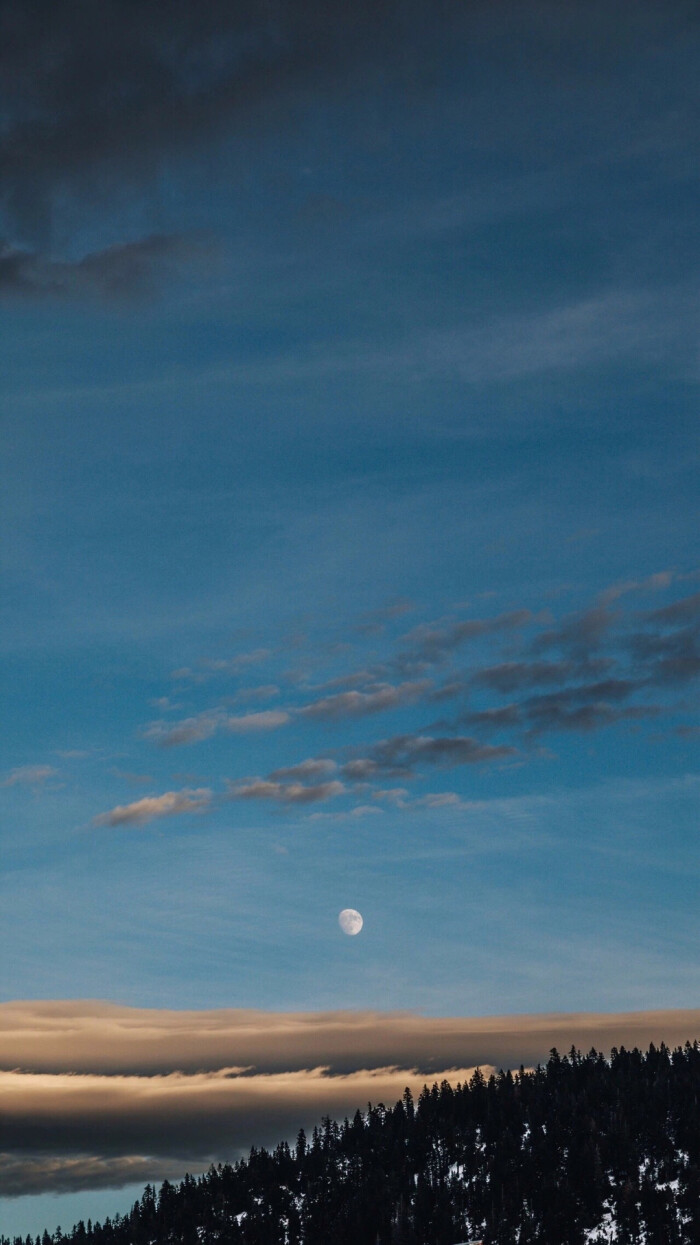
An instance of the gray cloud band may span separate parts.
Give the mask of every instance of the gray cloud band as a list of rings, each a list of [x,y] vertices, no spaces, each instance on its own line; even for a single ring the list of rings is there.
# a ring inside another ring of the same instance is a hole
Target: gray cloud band
[[[632,1013],[617,1015],[582,1014],[484,1018],[429,1018],[406,1013],[345,1012],[285,1013],[233,1010],[197,1013],[132,1009],[103,1003],[29,1003],[0,1004],[0,1089],[3,1099],[3,1155],[0,1159],[0,1186],[6,1195],[49,1189],[101,1187],[163,1177],[242,1153],[252,1144],[271,1144],[328,1114],[342,1117],[371,1101],[393,1102],[408,1083],[414,1091],[436,1078],[466,1079],[474,1067],[527,1066],[546,1059],[551,1046],[608,1049],[613,1045],[680,1044],[700,1033],[700,1010]]]

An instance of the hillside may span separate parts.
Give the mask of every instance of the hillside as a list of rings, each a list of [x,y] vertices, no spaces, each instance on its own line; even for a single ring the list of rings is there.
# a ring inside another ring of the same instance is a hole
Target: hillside
[[[39,1245],[295,1245],[443,1245],[483,1238],[484,1245],[660,1245],[700,1245],[700,1047],[697,1042],[678,1049],[613,1050],[611,1055],[552,1052],[547,1064],[532,1072],[502,1073],[487,1080],[477,1071],[467,1085],[436,1084],[424,1090],[415,1104],[408,1090],[395,1106],[374,1105],[339,1124],[327,1117],[308,1139],[301,1131],[294,1147],[282,1141],[273,1152],[254,1148],[245,1160],[213,1168],[197,1180],[189,1176],[177,1187],[165,1182],[158,1192],[149,1185],[130,1213],[99,1225],[79,1223],[68,1235],[44,1235]]]

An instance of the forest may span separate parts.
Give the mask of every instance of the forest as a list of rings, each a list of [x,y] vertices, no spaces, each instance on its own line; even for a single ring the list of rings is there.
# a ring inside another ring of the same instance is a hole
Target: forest
[[[545,1066],[485,1077],[478,1069],[467,1083],[426,1085],[416,1101],[408,1089],[395,1105],[375,1104],[340,1122],[325,1117],[308,1137],[301,1130],[294,1145],[282,1140],[273,1150],[254,1148],[240,1161],[213,1166],[202,1176],[147,1189],[127,1214],[34,1238],[0,1238],[0,1245],[323,1245],[443,1245],[475,1241],[493,1245],[700,1245],[700,1046],[697,1041],[676,1049],[651,1045],[647,1051],[615,1049],[609,1055],[552,1052]]]

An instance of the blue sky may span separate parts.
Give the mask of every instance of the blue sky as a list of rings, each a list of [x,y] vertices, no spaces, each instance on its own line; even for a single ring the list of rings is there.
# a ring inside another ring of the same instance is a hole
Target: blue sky
[[[113,2],[100,25],[79,6],[6,5],[0,265],[0,407],[3,425],[3,628],[2,999],[101,999],[150,1008],[411,1009],[434,1017],[679,1008],[697,1003],[698,671],[697,14],[691,4],[532,4],[462,8],[282,5],[274,18],[257,6],[183,5],[166,31],[156,9]],[[336,916],[347,905],[364,913],[363,934],[345,939]]]

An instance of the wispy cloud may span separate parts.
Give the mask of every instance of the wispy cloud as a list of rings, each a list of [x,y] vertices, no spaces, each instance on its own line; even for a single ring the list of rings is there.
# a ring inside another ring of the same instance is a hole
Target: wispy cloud
[[[232,798],[247,800],[270,800],[285,804],[307,805],[324,801],[344,794],[346,789],[343,783],[337,780],[315,783],[308,785],[301,782],[283,782],[266,779],[255,779],[250,781],[231,785],[230,794]]]
[[[438,766],[443,768],[493,762],[515,754],[516,749],[506,745],[492,746],[483,744],[473,738],[465,736],[436,736],[404,734],[380,741],[369,750],[366,756],[349,761],[342,768],[343,775],[357,781],[377,776],[383,772],[410,775],[418,765]]]
[[[213,793],[206,788],[178,790],[169,791],[157,796],[149,796],[125,805],[120,805],[94,818],[94,826],[143,825],[157,819],[184,813],[202,813],[210,807]]]
[[[29,1156],[25,1153],[0,1153],[0,1196],[7,1198],[35,1196],[41,1193],[55,1193],[80,1192],[93,1189],[122,1188],[129,1184],[159,1183],[165,1180],[174,1180],[186,1174],[187,1162],[139,1155],[120,1155],[116,1157],[90,1154],[75,1156],[43,1155]]]
[[[278,769],[269,774],[272,780],[284,782],[295,781],[309,782],[326,778],[337,771],[337,763],[330,759],[318,758],[310,758],[295,765]]]
[[[624,610],[625,601],[631,594],[664,592],[680,578],[664,570],[645,579],[621,581],[599,594],[592,605],[553,620],[548,610],[514,609],[483,617],[424,623],[388,645],[375,661],[315,684],[316,699],[297,703],[310,688],[305,679],[287,691],[292,704],[234,715],[222,704],[178,720],[160,718],[144,728],[141,736],[166,749],[204,741],[216,735],[268,733],[296,722],[327,724],[341,732],[345,723],[391,711],[402,712],[408,730],[350,749],[341,735],[333,744],[334,761],[327,754],[278,765],[267,775],[230,781],[228,794],[239,799],[266,800],[285,805],[317,803],[340,795],[344,784],[372,783],[392,774],[413,780],[423,767],[450,767],[496,762],[515,756],[518,737],[531,749],[533,739],[546,733],[585,734],[613,726],[656,718],[674,711],[659,692],[692,680],[700,674],[700,629],[697,623],[700,593],[647,612]],[[454,720],[412,725],[411,709],[459,697],[463,705]],[[494,644],[525,656],[463,667],[461,647],[471,642],[482,661]],[[422,671],[442,665],[446,672],[439,686],[425,674],[393,683],[380,677],[389,670]],[[274,650],[259,647],[231,660],[248,664],[266,661]],[[261,698],[279,690],[274,682],[250,691]],[[347,647],[334,645],[332,659],[342,661]],[[473,728],[475,736],[460,733],[463,727]],[[228,669],[228,661],[210,663]]]
[[[355,628],[359,635],[377,635],[382,633],[388,623],[415,609],[414,603],[406,599],[400,599],[381,608],[364,613]]]
[[[427,680],[412,682],[406,682],[396,686],[388,684],[380,684],[364,691],[352,690],[339,693],[320,699],[306,706],[300,711],[303,716],[330,721],[338,721],[348,718],[355,718],[370,715],[416,702],[428,692],[433,685]]]
[[[154,235],[88,254],[76,261],[53,260],[38,252],[20,249],[0,241],[0,296],[58,300],[83,296],[96,296],[113,301],[120,301],[154,295],[168,278],[181,270],[183,265],[203,256],[210,248],[204,246],[203,240],[179,235]]]
[[[13,769],[3,780],[0,785],[4,787],[11,787],[19,785],[40,786],[50,779],[58,776],[58,769],[48,765],[28,765]]]
[[[568,660],[553,662],[538,661],[534,662],[506,662],[484,668],[475,672],[471,679],[472,684],[493,689],[499,692],[508,693],[521,689],[550,684],[561,684],[583,673],[606,670],[612,663],[612,659],[599,659],[599,661],[582,663]]]
[[[540,633],[533,641],[533,651],[537,653],[550,648],[559,649],[569,654],[574,660],[585,661],[595,654],[619,617],[618,612],[611,609],[608,603],[602,603],[586,610],[569,615],[558,626]]]
[[[677,601],[669,605],[648,612],[644,615],[647,621],[671,626],[688,623],[695,620],[700,620],[700,592]]]
[[[163,748],[171,748],[188,745],[210,738],[218,733],[241,734],[267,732],[286,725],[290,720],[290,714],[284,710],[263,710],[236,716],[219,709],[214,709],[173,723],[162,719],[153,722],[143,729],[142,736]]]
[[[407,665],[420,664],[436,664],[443,661],[467,641],[524,626],[534,620],[530,610],[522,609],[503,613],[493,618],[455,621],[444,624],[422,624],[404,637],[404,647],[399,655],[399,660]]]
[[[221,727],[226,733],[241,734],[263,732],[273,730],[285,725],[290,721],[290,714],[283,710],[266,710],[239,716],[229,716],[224,719]]]

